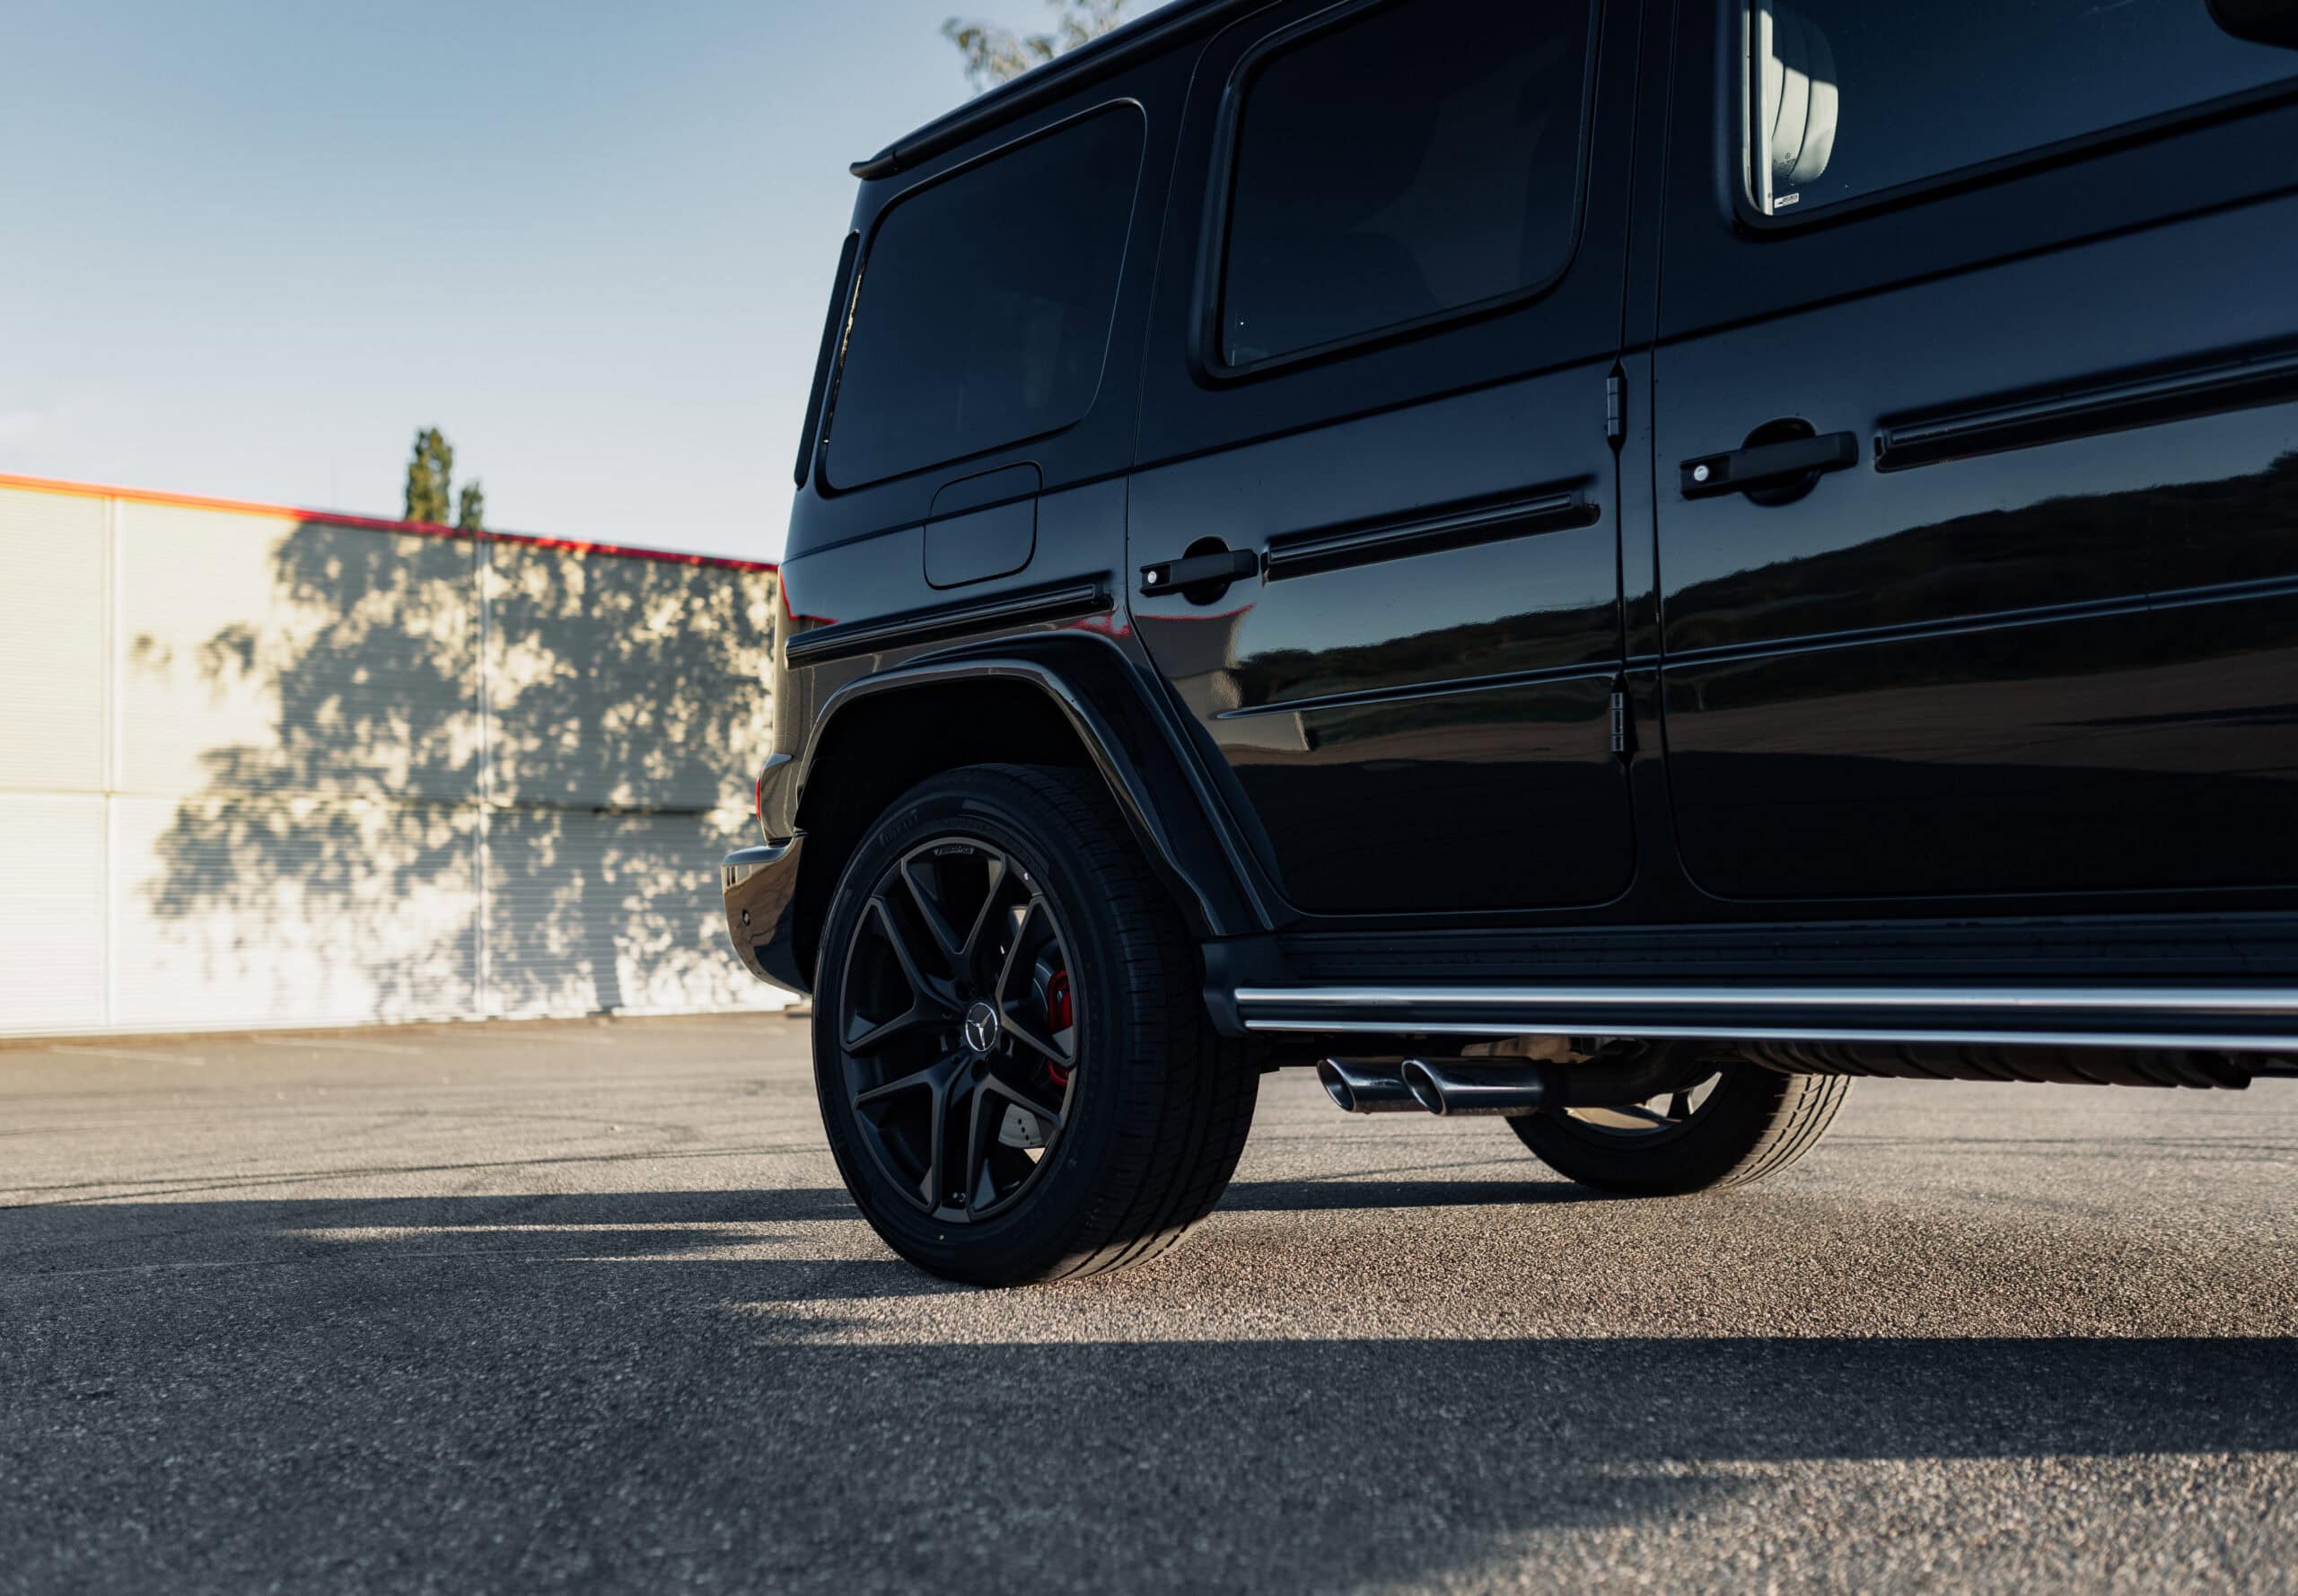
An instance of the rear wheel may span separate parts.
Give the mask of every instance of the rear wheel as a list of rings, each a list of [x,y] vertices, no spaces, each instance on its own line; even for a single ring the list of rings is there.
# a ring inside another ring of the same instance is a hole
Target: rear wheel
[[[940,776],[912,790],[878,822],[850,859],[826,919],[813,1027],[818,1095],[839,1171],[866,1218],[893,1250],[935,1274],[997,1285],[1084,1275],[1155,1256],[1210,1210],[1226,1186],[1250,1126],[1258,1082],[1236,1044],[1216,1035],[1205,1017],[1192,951],[1179,916],[1096,786],[1073,771],[985,765]]]
[[[1815,1146],[1850,1091],[1847,1077],[1789,1075],[1735,1060],[1720,1062],[1715,1072],[1689,1086],[1632,1106],[1545,1109],[1508,1121],[1521,1140],[1551,1169],[1585,1186],[1625,1195],[1673,1195],[1748,1183],[1788,1166]]]

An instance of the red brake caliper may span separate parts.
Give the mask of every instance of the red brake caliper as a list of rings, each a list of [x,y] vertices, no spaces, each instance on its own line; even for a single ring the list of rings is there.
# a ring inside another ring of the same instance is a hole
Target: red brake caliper
[[[1066,969],[1055,971],[1048,980],[1046,988],[1046,1004],[1048,1027],[1056,1034],[1072,1028],[1074,1022],[1074,1009],[1070,980]],[[1047,1065],[1048,1074],[1056,1084],[1066,1088],[1069,1083],[1070,1069],[1048,1059]]]

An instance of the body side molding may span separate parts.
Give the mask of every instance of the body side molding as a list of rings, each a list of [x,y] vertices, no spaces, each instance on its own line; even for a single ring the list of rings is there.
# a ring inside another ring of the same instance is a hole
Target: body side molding
[[[2136,377],[2115,375],[2060,393],[2020,402],[1886,423],[1875,434],[1875,469],[1890,471],[2039,445],[2193,417],[2276,403],[2298,394],[2298,351],[2282,351]]]
[[[977,630],[1071,618],[1110,611],[1115,606],[1105,575],[916,609],[879,618],[836,624],[791,636],[785,645],[785,656],[791,669],[802,669],[863,653],[947,639]]]
[[[1272,541],[1266,555],[1266,575],[1270,582],[1453,548],[1590,525],[1601,520],[1601,509],[1586,492],[1574,488],[1494,505],[1452,511],[1417,519],[1291,535]]]

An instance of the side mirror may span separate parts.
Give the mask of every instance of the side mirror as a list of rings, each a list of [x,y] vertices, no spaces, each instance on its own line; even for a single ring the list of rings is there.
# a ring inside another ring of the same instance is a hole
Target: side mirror
[[[2234,37],[2257,43],[2298,49],[2298,0],[2207,0],[2207,8],[2214,22],[2223,31]]]

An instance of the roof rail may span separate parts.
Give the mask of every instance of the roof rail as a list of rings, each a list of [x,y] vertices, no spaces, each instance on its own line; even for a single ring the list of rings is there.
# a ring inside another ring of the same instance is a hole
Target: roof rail
[[[854,176],[867,180],[895,175],[963,142],[988,127],[1023,114],[1174,45],[1193,31],[1208,29],[1232,15],[1271,4],[1274,0],[1172,0],[1167,4],[1085,43],[932,121],[849,168]]]

